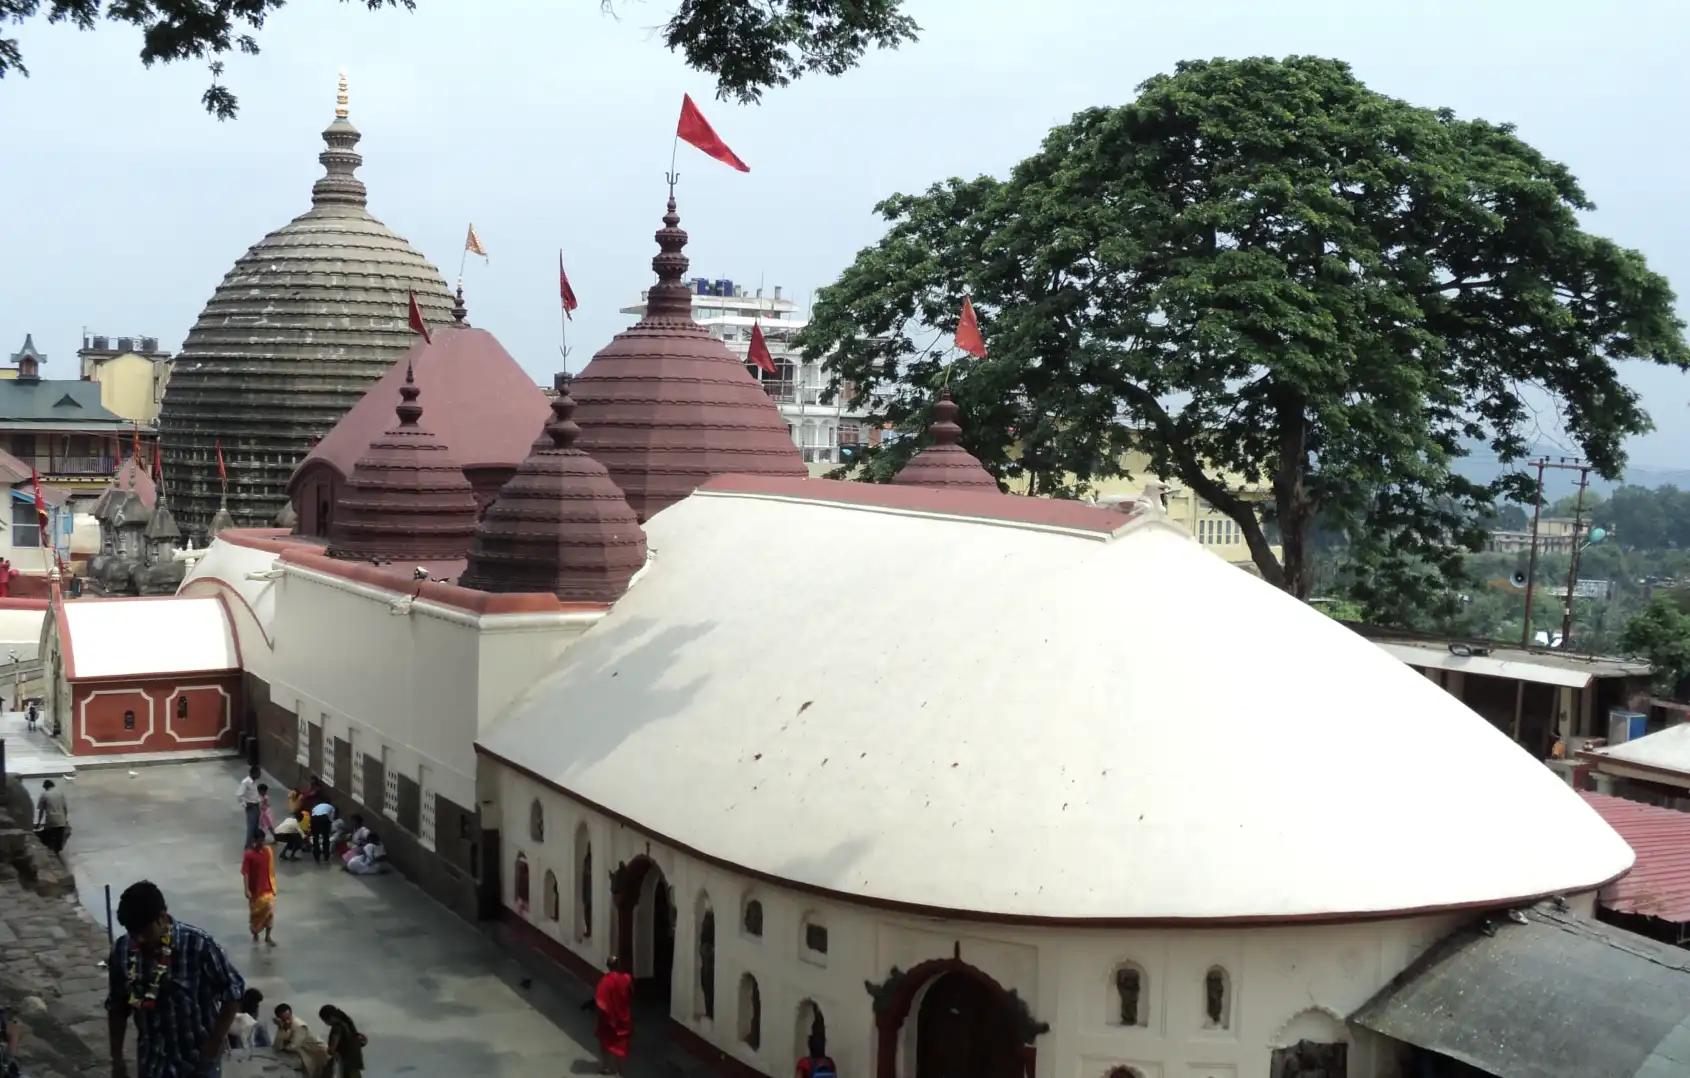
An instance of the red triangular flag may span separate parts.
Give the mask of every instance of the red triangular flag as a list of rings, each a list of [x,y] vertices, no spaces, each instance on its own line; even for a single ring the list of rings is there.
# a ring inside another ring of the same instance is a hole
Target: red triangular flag
[[[749,168],[719,137],[688,95],[684,94],[677,130],[677,136],[712,157],[742,172],[749,172]]]
[[[564,313],[567,319],[571,317],[571,312],[578,307],[578,301],[566,275],[560,249],[559,256],[559,277],[560,297]]]
[[[979,358],[986,358],[987,351],[970,298],[965,296],[955,336],[956,347]]]
[[[761,330],[760,323],[754,322],[747,358],[758,366],[764,372],[771,375],[776,373],[776,367]]]
[[[155,441],[152,466],[152,474],[155,480],[162,481],[162,464],[159,445]]]
[[[215,442],[215,448],[216,460],[220,482],[226,485],[227,479],[227,473],[225,461],[219,437]]]
[[[432,344],[430,335],[422,316],[415,294],[412,291],[409,295],[409,306],[408,319],[410,328],[424,337],[425,342]]]

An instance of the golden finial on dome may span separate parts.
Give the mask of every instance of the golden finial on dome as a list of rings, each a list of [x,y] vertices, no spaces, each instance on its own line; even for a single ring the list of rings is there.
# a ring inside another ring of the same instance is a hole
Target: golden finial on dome
[[[338,77],[338,87],[336,99],[337,103],[335,113],[337,118],[345,120],[348,116],[348,82],[345,70],[340,70]]]

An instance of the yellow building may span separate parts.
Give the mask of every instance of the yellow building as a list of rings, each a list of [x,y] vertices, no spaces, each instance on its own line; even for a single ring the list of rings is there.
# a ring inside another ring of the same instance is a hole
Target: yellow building
[[[158,339],[149,337],[113,337],[85,334],[82,349],[78,352],[81,378],[100,384],[100,403],[107,410],[145,428],[155,427],[172,364],[172,355],[159,349]]]
[[[1161,477],[1153,471],[1147,454],[1135,451],[1122,456],[1121,465],[1126,475],[1090,481],[1091,497],[1102,504],[1131,500],[1143,492],[1146,483],[1159,479],[1165,486],[1164,502],[1169,517],[1187,529],[1204,547],[1233,564],[1254,570],[1254,562],[1238,523],[1199,496],[1175,476]],[[1248,482],[1236,476],[1223,474],[1219,478],[1229,491],[1248,502],[1259,505],[1272,501],[1271,489],[1265,484]],[[1024,492],[1026,484],[1023,478],[1012,483],[1012,492]],[[1282,556],[1281,548],[1276,543],[1272,548],[1276,557]]]

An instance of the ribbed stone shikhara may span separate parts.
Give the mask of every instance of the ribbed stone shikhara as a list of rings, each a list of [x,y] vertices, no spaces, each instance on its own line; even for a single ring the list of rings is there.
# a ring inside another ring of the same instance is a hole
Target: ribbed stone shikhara
[[[307,452],[408,349],[415,339],[407,324],[408,297],[413,291],[427,322],[449,321],[452,302],[439,269],[366,211],[366,190],[354,173],[362,159],[355,149],[361,135],[347,118],[344,79],[335,119],[323,133],[327,148],[318,156],[326,171],[313,187],[311,208],[249,249],[223,279],[189,334],[175,364],[162,405],[160,425],[167,484],[183,530],[203,536],[222,498],[214,447],[220,438],[229,471],[227,508],[240,525],[268,525],[286,499],[286,480]]]
[[[472,486],[439,438],[420,423],[424,411],[418,401],[420,393],[409,369],[396,412],[400,424],[375,439],[349,475],[336,503],[327,555],[352,560],[439,562],[465,558],[476,535],[477,509]]]
[[[960,411],[947,388],[941,391],[933,409],[933,419],[928,428],[931,444],[910,458],[891,480],[893,484],[1000,492],[997,482],[977,459],[956,443],[962,431],[956,420]]]
[[[729,349],[693,320],[690,293],[682,279],[689,262],[682,252],[687,240],[671,194],[657,239],[661,251],[651,262],[659,280],[649,291],[646,313],[637,324],[619,334],[591,360],[573,385],[582,433],[578,445],[603,464],[641,521],[683,498],[711,477],[730,473],[803,477],[808,472],[776,405]]]
[[[500,491],[480,525],[461,585],[488,592],[549,592],[566,601],[612,602],[621,596],[646,559],[646,537],[623,494],[612,481],[603,465],[574,445],[582,430],[571,418],[576,408],[567,376],[561,376],[542,440]]]

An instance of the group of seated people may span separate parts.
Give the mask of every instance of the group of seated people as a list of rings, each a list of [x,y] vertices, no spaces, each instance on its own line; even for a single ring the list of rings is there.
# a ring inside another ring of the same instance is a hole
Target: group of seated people
[[[359,875],[378,874],[387,870],[385,849],[376,833],[366,826],[361,815],[353,813],[349,820],[338,815],[317,777],[312,775],[305,788],[289,792],[288,813],[273,829],[274,839],[282,845],[280,860],[296,860],[308,844],[315,862],[332,864],[337,858],[345,870]]]
[[[228,1037],[230,1050],[271,1049],[302,1069],[307,1078],[324,1078],[330,1071],[332,1062],[339,1060],[343,1073],[355,1073],[362,1068],[362,1052],[367,1040],[343,1011],[331,1005],[322,1006],[318,1016],[324,1021],[328,1037],[326,1044],[315,1035],[286,1003],[274,1007],[274,1032],[267,1028],[259,1014],[264,995],[256,989],[247,989]]]

